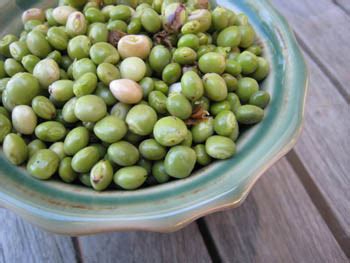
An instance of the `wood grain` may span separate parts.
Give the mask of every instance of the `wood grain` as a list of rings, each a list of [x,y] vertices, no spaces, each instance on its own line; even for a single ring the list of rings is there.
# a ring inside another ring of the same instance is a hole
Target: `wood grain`
[[[282,159],[262,177],[241,207],[236,209],[207,216],[205,220],[215,242],[218,251],[224,262],[335,262],[347,262],[346,257],[316,209],[296,175],[286,159]]]
[[[305,177],[301,178],[310,195],[346,253],[350,258],[350,179],[349,175],[350,167],[349,157],[350,153],[350,142],[349,138],[350,130],[349,114],[350,110],[348,97],[344,96],[334,80],[333,73],[328,73],[338,67],[349,68],[349,56],[350,46],[346,44],[348,48],[346,55],[329,48],[329,42],[336,43],[336,50],[342,50],[344,37],[350,40],[350,18],[331,1],[319,0],[316,5],[310,6],[314,2],[307,0],[300,4],[303,8],[295,6],[297,1],[291,1],[287,4],[285,0],[274,0],[275,4],[286,16],[292,26],[296,29],[301,41],[305,44],[307,52],[310,56],[308,60],[310,75],[310,90],[307,103],[305,124],[303,133],[294,151],[306,170]],[[347,72],[346,76],[340,73],[337,77],[343,83],[348,82],[350,76]],[[315,53],[309,51],[306,45],[310,45],[317,54],[317,58],[313,57]],[[305,14],[303,27],[300,20],[303,13]],[[328,61],[324,66],[322,60]],[[318,9],[319,15],[314,14]],[[327,18],[327,14],[332,16]],[[341,55],[343,59],[337,57]],[[307,11],[310,15],[306,16]],[[320,22],[311,22],[315,20]],[[332,56],[336,53],[339,55]],[[319,27],[323,25],[323,29]]]
[[[271,0],[275,6],[287,19],[300,38],[305,47],[312,56],[319,64],[326,73],[330,73],[333,82],[349,102],[350,98],[350,73],[349,75],[350,62],[348,54],[350,54],[350,45],[348,44],[350,37],[350,17],[333,2],[330,0],[317,0],[315,4],[315,0],[298,0],[294,1],[286,0]]]
[[[344,252],[350,256],[350,208],[349,173],[350,169],[349,112],[350,75],[349,44],[350,35],[349,0],[334,0],[338,6],[330,0],[302,0],[295,1],[283,0],[272,0],[287,18],[298,35],[303,45],[314,61],[308,59],[311,78],[311,87],[307,107],[304,132],[293,153],[287,158],[294,166],[294,170],[284,158],[264,175],[244,204],[240,208],[206,217],[204,221],[210,232],[216,248],[224,262],[348,262]],[[114,233],[78,238],[83,262],[211,262],[209,254],[195,223],[180,231],[172,234],[140,233]],[[10,212],[0,208],[0,217],[2,224],[0,231],[0,262],[77,262],[71,238],[46,233],[24,222]],[[322,213],[322,218],[317,209]]]
[[[332,84],[317,67],[315,63],[308,59],[310,75],[310,90],[307,103],[305,122],[303,133],[295,148],[295,152],[299,157],[308,173],[305,175],[310,177],[311,183],[305,187],[312,189],[313,184],[321,194],[324,200],[318,200],[314,199],[324,216],[328,217],[328,221],[334,224],[333,228],[336,232],[338,241],[345,247],[350,248],[350,176],[349,178],[350,164],[349,160],[350,152],[350,143],[349,139],[350,129],[349,115],[350,109],[349,105],[337,91]],[[349,249],[346,254],[350,255]],[[323,201],[327,202],[322,204]]]
[[[65,237],[48,233],[41,230],[25,222],[11,212],[2,208],[0,210],[0,219],[1,223],[0,232],[0,262],[5,263],[23,262],[30,263],[38,263],[45,262],[56,263],[67,262],[72,263],[76,262],[75,252],[70,237]]]
[[[80,237],[79,242],[84,263],[92,263],[96,262],[113,263],[141,262],[145,263],[164,262],[178,262],[203,263],[211,261],[203,241],[196,224],[192,224],[184,229],[174,233],[166,234],[139,232],[100,234],[96,236]]]

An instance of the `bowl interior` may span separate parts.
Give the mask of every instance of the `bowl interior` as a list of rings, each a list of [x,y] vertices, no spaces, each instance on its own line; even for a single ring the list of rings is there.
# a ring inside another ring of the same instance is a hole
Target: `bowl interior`
[[[237,154],[234,158],[224,161],[220,161],[198,171],[188,178],[166,184],[130,192],[124,191],[109,191],[98,193],[84,187],[68,185],[57,181],[38,181],[27,175],[23,169],[13,167],[0,153],[0,203],[11,208],[31,220],[46,225],[46,228],[52,230],[47,222],[67,221],[82,225],[101,220],[108,221],[113,229],[136,228],[151,228],[158,229],[165,228],[171,224],[180,224],[209,211],[234,203],[241,199],[263,171],[284,154],[294,143],[301,126],[306,88],[306,75],[305,64],[288,25],[274,10],[266,0],[219,0],[219,5],[247,14],[264,46],[264,52],[271,65],[271,73],[261,86],[271,94],[271,103],[266,110],[264,120],[259,124],[246,130],[239,139],[237,146]],[[21,28],[20,15],[24,10],[32,6],[48,7],[54,5],[57,1],[42,1],[6,0],[0,2],[0,14],[1,34],[19,32]],[[66,227],[56,227],[56,232],[68,232]],[[85,232],[76,227],[77,233]],[[156,220],[159,226],[154,226]],[[142,220],[143,226],[138,225]],[[168,220],[165,224],[164,219]]]

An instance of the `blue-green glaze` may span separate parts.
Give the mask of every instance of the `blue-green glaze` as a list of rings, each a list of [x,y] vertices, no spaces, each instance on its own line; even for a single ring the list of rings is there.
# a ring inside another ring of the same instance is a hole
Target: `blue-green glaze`
[[[123,230],[173,231],[183,227],[197,218],[212,212],[239,205],[243,201],[258,178],[274,163],[293,147],[301,130],[307,86],[307,72],[304,60],[292,32],[284,18],[279,15],[267,0],[219,0],[220,5],[245,12],[265,45],[266,55],[271,64],[271,73],[262,88],[269,91],[272,99],[262,122],[242,134],[237,145],[237,154],[234,158],[224,161],[216,162],[185,179],[153,187],[130,192],[112,191],[97,193],[89,189],[54,181],[43,182],[30,177],[24,170],[14,167],[0,154],[0,204],[13,210],[33,223],[53,232],[74,235]],[[1,1],[0,15],[1,35],[21,29],[20,13],[31,6],[52,6],[55,1],[13,0]],[[95,224],[101,220],[104,224]]]

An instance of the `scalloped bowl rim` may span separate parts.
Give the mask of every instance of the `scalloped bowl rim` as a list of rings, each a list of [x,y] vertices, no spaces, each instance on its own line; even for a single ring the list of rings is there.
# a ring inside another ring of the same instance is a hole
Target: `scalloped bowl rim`
[[[301,131],[307,90],[307,72],[306,65],[291,29],[284,18],[277,12],[267,0],[239,0],[234,4],[223,0],[219,4],[231,8],[233,4],[253,19],[252,24],[257,28],[258,14],[266,20],[270,19],[274,21],[275,25],[274,31],[266,25],[264,29],[273,35],[275,44],[281,45],[281,52],[274,55],[273,43],[263,38],[267,42],[268,56],[270,60],[274,59],[273,55],[279,56],[281,60],[273,60],[274,79],[270,78],[263,85],[268,89],[279,84],[289,88],[297,86],[296,92],[297,98],[291,97],[292,91],[287,89],[278,92],[274,89],[272,98],[280,96],[284,100],[267,110],[266,118],[275,110],[288,107],[297,112],[292,117],[290,112],[284,109],[289,115],[275,116],[279,125],[283,120],[288,129],[271,145],[269,149],[264,149],[263,138],[272,140],[265,131],[264,137],[257,140],[257,134],[263,128],[272,129],[266,124],[260,124],[245,133],[238,143],[238,151],[243,150],[247,155],[252,148],[250,140],[255,140],[257,146],[253,154],[259,149],[261,154],[267,152],[266,156],[254,160],[254,165],[248,164],[240,169],[238,165],[240,156],[228,161],[222,161],[200,170],[190,177],[185,179],[154,187],[144,189],[133,192],[114,192],[94,193],[95,197],[91,198],[91,191],[76,187],[55,182],[46,182],[38,181],[27,176],[22,170],[11,168],[2,156],[0,159],[0,178],[12,187],[8,189],[1,184],[0,189],[0,204],[12,210],[31,222],[49,231],[62,234],[81,235],[112,231],[141,230],[147,231],[168,232],[175,231],[189,224],[198,218],[217,211],[239,206],[245,199],[254,185],[264,172],[283,156],[294,146]],[[231,170],[236,172],[237,178],[232,181]],[[277,73],[281,71],[287,74],[281,78]],[[297,106],[292,107],[292,99],[296,100]],[[263,30],[259,28],[260,35],[264,35]],[[24,182],[23,186],[18,182]]]

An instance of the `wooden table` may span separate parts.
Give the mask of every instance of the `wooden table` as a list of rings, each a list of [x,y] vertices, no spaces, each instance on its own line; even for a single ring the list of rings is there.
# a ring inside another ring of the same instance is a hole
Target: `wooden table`
[[[350,0],[272,0],[277,9],[288,19],[297,36],[308,64],[310,75],[310,90],[307,103],[305,126],[301,137],[295,148],[267,172],[257,184],[243,205],[236,209],[211,215],[201,219],[182,230],[171,234],[146,233],[138,232],[104,234],[77,238],[56,235],[45,232],[29,224],[5,209],[0,209],[0,262],[120,262],[271,262],[349,262],[350,252],[350,94]]]

